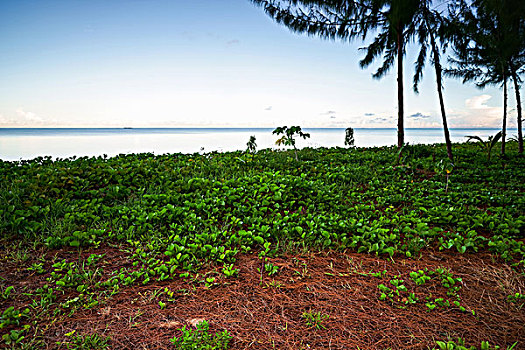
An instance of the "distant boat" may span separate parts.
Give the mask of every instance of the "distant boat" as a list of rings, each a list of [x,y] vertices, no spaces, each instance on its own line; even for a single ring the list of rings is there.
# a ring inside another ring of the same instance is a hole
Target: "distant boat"
[[[134,129],[131,127],[123,127],[123,129]]]

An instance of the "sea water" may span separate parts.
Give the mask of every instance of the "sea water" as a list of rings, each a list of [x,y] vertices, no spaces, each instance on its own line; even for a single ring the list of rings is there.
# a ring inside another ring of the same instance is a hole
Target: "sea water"
[[[111,156],[122,154],[151,152],[155,154],[176,153],[185,153],[244,150],[251,135],[256,136],[257,149],[276,148],[275,141],[279,138],[268,128],[0,128],[0,159],[5,160],[30,159],[41,156],[50,156],[54,158],[65,158],[75,156],[99,156],[104,154]],[[344,147],[345,130],[341,128],[305,128],[304,131],[311,134],[310,139],[297,139],[297,147]],[[397,144],[397,129],[377,128],[355,128],[355,146],[360,147],[388,146]],[[443,130],[437,128],[409,129],[405,129],[405,142],[412,144],[431,144],[444,142]],[[484,139],[497,133],[499,129],[450,129],[452,142],[466,142],[466,135],[476,135]],[[511,136],[517,132],[510,129],[507,135]]]

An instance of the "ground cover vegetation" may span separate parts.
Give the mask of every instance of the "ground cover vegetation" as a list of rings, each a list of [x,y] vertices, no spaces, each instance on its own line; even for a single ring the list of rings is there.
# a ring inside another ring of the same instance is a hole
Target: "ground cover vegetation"
[[[517,142],[507,143],[507,157],[494,156],[490,159],[473,144],[455,144],[455,165],[449,163],[445,145],[405,145],[401,159],[395,147],[268,150],[257,151],[254,138],[245,152],[152,155],[134,154],[108,157],[59,159],[39,158],[30,161],[0,162],[0,325],[1,347],[23,349],[45,348],[78,349],[137,348],[232,349],[466,349],[525,348],[525,196],[525,163],[517,154]]]

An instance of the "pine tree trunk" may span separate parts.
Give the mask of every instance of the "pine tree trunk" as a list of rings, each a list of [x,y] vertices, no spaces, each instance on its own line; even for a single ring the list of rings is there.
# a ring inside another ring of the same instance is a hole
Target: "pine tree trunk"
[[[403,147],[404,143],[404,117],[403,94],[403,39],[402,26],[398,24],[397,31],[397,47],[398,69],[398,75],[397,79],[398,91],[398,148]]]
[[[506,133],[507,113],[507,77],[505,73],[504,72],[503,81],[504,98],[503,115],[502,136],[501,155],[505,157],[505,150],[506,142],[505,144],[506,137]]]
[[[427,27],[429,31],[434,59],[434,64],[436,75],[436,80],[439,100],[444,132],[445,138],[448,157],[453,162],[453,156],[451,143],[449,131],[448,127],[444,102],[442,91],[442,69],[439,58],[439,53],[436,45],[434,36],[430,27],[429,27],[427,21]]]
[[[522,110],[520,94],[519,89],[518,78],[515,70],[513,68],[512,73],[516,97],[517,113],[517,117],[518,139],[518,152],[520,155],[523,154],[523,143],[522,120]]]

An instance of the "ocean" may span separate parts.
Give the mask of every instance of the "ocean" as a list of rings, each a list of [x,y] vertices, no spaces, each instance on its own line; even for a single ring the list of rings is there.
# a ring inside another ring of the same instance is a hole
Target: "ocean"
[[[257,149],[276,148],[275,142],[278,137],[272,134],[272,128],[0,128],[0,159],[9,161],[34,158],[41,156],[50,156],[54,158],[66,158],[74,156],[98,156],[102,155],[113,156],[120,154],[151,152],[155,154],[176,153],[185,153],[244,150],[251,135],[256,137]],[[309,139],[296,141],[298,147],[344,147],[345,130],[341,128],[305,128],[304,131],[312,134]],[[395,145],[397,141],[397,131],[393,128],[355,128],[355,146],[360,147],[369,147]],[[431,144],[444,142],[443,130],[435,128],[416,129],[406,128],[405,133],[405,142],[412,144]],[[450,129],[452,142],[466,142],[466,135],[476,135],[484,139],[497,133],[500,129]],[[509,138],[517,132],[511,128],[508,132]]]

